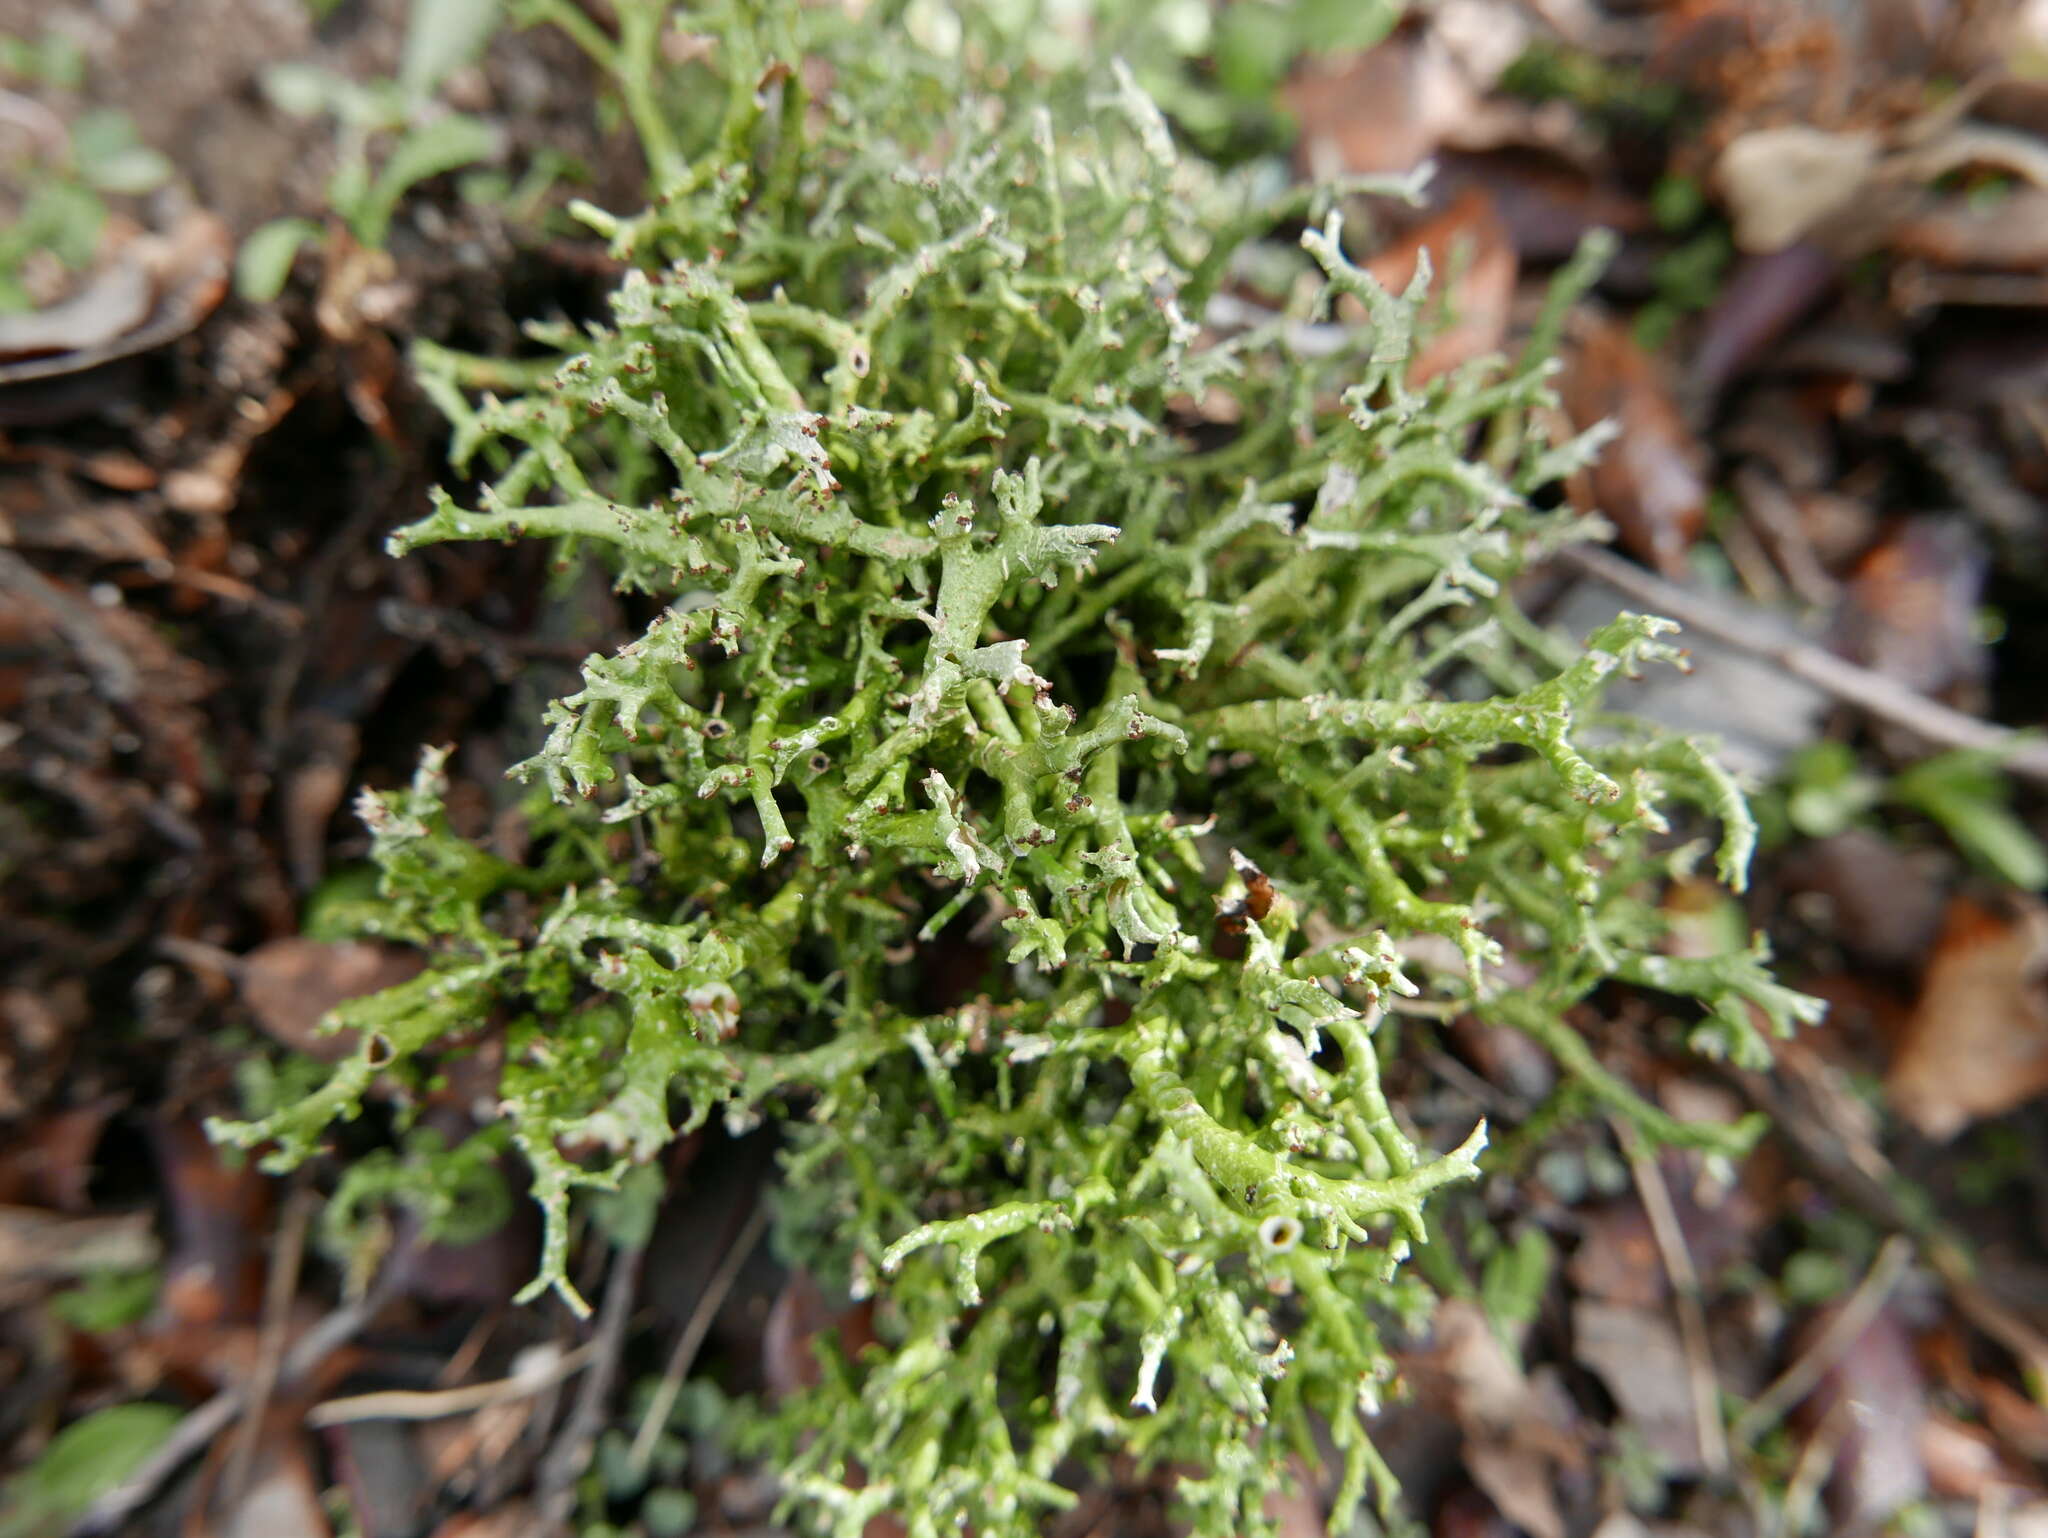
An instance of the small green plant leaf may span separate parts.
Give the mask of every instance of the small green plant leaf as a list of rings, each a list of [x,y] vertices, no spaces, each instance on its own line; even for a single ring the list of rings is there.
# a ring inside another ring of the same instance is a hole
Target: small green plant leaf
[[[83,113],[71,128],[72,156],[80,177],[98,192],[121,195],[148,193],[167,182],[172,174],[172,166],[165,156],[139,143],[132,120],[124,113],[107,108]]]
[[[1897,776],[1890,787],[1893,798],[1935,820],[1970,858],[2013,886],[2028,890],[2048,888],[2048,848],[2010,809],[2011,787],[1990,756],[1972,751],[1957,751],[1930,758]]]
[[[77,1286],[52,1298],[50,1306],[52,1314],[82,1331],[95,1334],[118,1329],[141,1320],[153,1305],[161,1285],[161,1274],[155,1267],[131,1270],[119,1269],[92,1272]]]
[[[8,1482],[0,1509],[0,1538],[37,1538],[64,1530],[102,1495],[118,1486],[158,1448],[183,1417],[173,1406],[140,1402],[112,1406],[89,1415],[61,1430],[34,1462]]]
[[[235,290],[242,298],[257,303],[267,303],[277,298],[288,280],[298,253],[307,244],[320,238],[320,227],[312,221],[301,218],[281,218],[262,225],[245,239],[235,261]]]
[[[502,21],[502,0],[412,0],[401,54],[398,81],[408,100],[417,103],[428,99],[451,73],[475,60]]]
[[[449,114],[407,130],[368,184],[351,180],[346,193],[348,220],[357,239],[366,246],[382,247],[388,235],[390,222],[402,198],[420,182],[489,159],[499,151],[499,134],[476,118]],[[343,206],[343,195],[336,195],[337,206]]]

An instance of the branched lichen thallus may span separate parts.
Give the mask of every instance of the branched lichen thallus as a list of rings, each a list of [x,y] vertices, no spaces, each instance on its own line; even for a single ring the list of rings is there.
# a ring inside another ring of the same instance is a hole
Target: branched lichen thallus
[[[580,210],[627,266],[604,326],[533,328],[551,359],[510,370],[421,342],[414,357],[480,496],[441,492],[392,552],[453,540],[547,539],[565,561],[599,561],[656,612],[638,640],[588,661],[518,769],[533,861],[508,863],[451,831],[439,753],[407,788],[364,797],[382,895],[367,926],[430,956],[420,979],[336,1012],[361,1043],[312,1094],[216,1132],[293,1164],[376,1091],[402,1109],[445,1054],[491,1036],[504,1058],[488,1137],[520,1153],[547,1224],[538,1289],[568,1298],[576,1202],[712,1118],[780,1126],[779,1255],[873,1302],[877,1343],[762,1420],[797,1517],[842,1538],[886,1511],[916,1534],[1024,1535],[1118,1457],[1174,1475],[1179,1510],[1201,1536],[1269,1531],[1266,1499],[1327,1434],[1344,1465],[1331,1531],[1392,1486],[1367,1430],[1394,1371],[1381,1331],[1426,1320],[1434,1294],[1408,1267],[1434,1193],[1479,1173],[1485,1126],[1424,1127],[1386,1091],[1400,1008],[1472,1013],[1534,1036],[1581,1097],[1657,1136],[1733,1151],[1754,1129],[1688,1127],[1641,1101],[1568,1024],[1568,1011],[1609,980],[1700,1000],[1699,1044],[1745,1060],[1814,1006],[1770,981],[1760,950],[1681,960],[1660,947],[1658,883],[1700,852],[1671,835],[1675,807],[1720,823],[1719,876],[1740,885],[1752,835],[1739,791],[1701,745],[1597,714],[1612,675],[1674,658],[1664,621],[1624,614],[1578,644],[1543,631],[1514,607],[1510,578],[1598,523],[1533,499],[1592,455],[1602,435],[1553,438],[1548,348],[1601,251],[1569,265],[1524,352],[1411,377],[1426,262],[1405,294],[1386,293],[1349,256],[1335,188],[1281,192],[1186,156],[1129,72],[1078,84],[948,63],[828,6],[726,12],[717,46],[679,61],[586,38],[642,119],[687,98],[665,132],[671,172],[641,215]],[[1234,331],[1213,296],[1253,282],[1321,298]],[[679,90],[707,69],[732,71],[723,98]]]

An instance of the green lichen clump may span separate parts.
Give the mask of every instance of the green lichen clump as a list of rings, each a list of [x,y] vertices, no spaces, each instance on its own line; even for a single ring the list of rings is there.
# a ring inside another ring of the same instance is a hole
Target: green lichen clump
[[[1666,622],[1624,613],[1577,647],[1532,626],[1507,591],[1519,570],[1596,526],[1532,502],[1597,447],[1548,437],[1547,342],[1598,253],[1573,267],[1525,353],[1409,384],[1419,296],[1384,293],[1347,257],[1333,191],[1267,188],[1181,156],[1161,114],[1120,68],[1073,89],[921,52],[916,39],[825,6],[727,26],[687,69],[695,104],[719,71],[716,119],[662,114],[658,6],[623,4],[623,42],[592,39],[649,143],[662,195],[631,219],[583,210],[631,267],[604,328],[536,332],[558,359],[510,366],[421,347],[422,376],[454,422],[456,465],[488,474],[472,506],[447,495],[391,544],[541,537],[603,558],[655,614],[639,640],[588,663],[517,776],[535,786],[536,863],[514,866],[449,831],[438,753],[405,791],[363,799],[384,884],[376,930],[432,949],[423,977],[340,1012],[364,1043],[312,1096],[223,1134],[297,1161],[379,1081],[402,1088],[485,1026],[506,1032],[500,1136],[522,1151],[548,1225],[541,1287],[563,1293],[573,1193],[608,1186],[709,1117],[781,1128],[781,1252],[876,1303],[880,1344],[785,1411],[787,1487],[808,1524],[846,1538],[886,1511],[918,1533],[1024,1534],[1114,1453],[1177,1472],[1180,1508],[1201,1535],[1264,1531],[1263,1501],[1326,1425],[1346,1466],[1333,1532],[1384,1477],[1365,1425],[1393,1373],[1380,1328],[1426,1319],[1435,1295],[1404,1267],[1434,1189],[1476,1176],[1486,1128],[1434,1151],[1381,1090],[1400,1011],[1466,1011],[1528,1031],[1560,1058],[1573,1091],[1663,1137],[1733,1148],[1741,1132],[1676,1125],[1605,1073],[1562,1014],[1608,979],[1699,998],[1706,1044],[1756,1059],[1755,1024],[1804,1012],[1748,952],[1696,961],[1659,952],[1658,883],[1697,852],[1663,837],[1672,807],[1720,822],[1719,872],[1739,886],[1751,833],[1737,790],[1697,745],[1594,716],[1612,674],[1673,657]],[[1297,263],[1295,312],[1229,335],[1204,329],[1212,297],[1245,261]],[[1340,293],[1363,303],[1367,325],[1316,325]]]

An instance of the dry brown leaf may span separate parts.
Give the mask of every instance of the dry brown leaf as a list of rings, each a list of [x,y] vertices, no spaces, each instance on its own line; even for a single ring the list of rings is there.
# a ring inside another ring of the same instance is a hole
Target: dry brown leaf
[[[1462,364],[1498,351],[1507,333],[1518,268],[1516,250],[1488,192],[1470,185],[1450,204],[1364,264],[1379,285],[1398,294],[1414,277],[1422,253],[1427,251],[1435,276],[1418,329],[1425,339],[1409,363],[1407,382],[1415,387]],[[1365,318],[1357,301],[1346,298],[1339,313],[1354,321]]]
[[[85,1214],[90,1208],[89,1190],[94,1167],[94,1156],[109,1120],[124,1102],[117,1097],[105,1097],[74,1108],[32,1120],[15,1128],[0,1153],[0,1203],[53,1209],[70,1214]]]
[[[1990,1485],[2006,1483],[2008,1472],[1991,1435],[1981,1427],[1966,1424],[1946,1415],[1938,1413],[1929,1416],[1920,1432],[1918,1451],[1927,1471],[1930,1489],[1939,1496],[1969,1500],[1979,1499]]]
[[[1480,95],[1444,42],[1427,29],[1408,27],[1373,48],[1348,56],[1308,59],[1281,90],[1281,102],[1301,127],[1299,142],[1307,168],[1316,175],[1405,173],[1431,156],[1448,133],[1480,109]]]
[[[2048,1409],[2000,1379],[1984,1378],[1979,1381],[1977,1389],[1986,1420],[1993,1431],[2021,1457],[2048,1465]]]
[[[1987,207],[1965,197],[1949,197],[1893,226],[1887,242],[1898,255],[1913,256],[1948,266],[2034,272],[2048,262],[2048,191],[2030,187],[2011,191]]]
[[[1580,1299],[1572,1306],[1574,1355],[1602,1379],[1626,1420],[1650,1447],[1662,1455],[1671,1474],[1691,1475],[1707,1468],[1689,1375],[1689,1363],[1674,1322],[1665,1312]]]
[[[195,1505],[185,1526],[186,1538],[329,1538],[333,1530],[320,1499],[320,1486],[304,1438],[292,1429],[286,1416],[280,1413],[265,1417],[245,1486],[237,1492],[224,1487],[239,1437],[219,1438],[201,1480],[204,1497]]]
[[[1715,178],[1732,215],[1736,245],[1748,252],[1773,252],[1791,246],[1834,217],[1852,208],[1877,176],[1883,152],[1876,135],[1859,132],[1832,132],[1802,124],[1788,124],[1741,134],[1726,146],[1716,163]]]
[[[1590,470],[1574,477],[1570,490],[1575,504],[1603,513],[1615,523],[1624,546],[1669,577],[1682,576],[1685,553],[1704,527],[1706,496],[1702,450],[1676,408],[1659,367],[1620,324],[1589,311],[1579,313],[1570,328],[1565,366],[1559,382],[1560,397],[1574,426],[1582,431],[1604,420],[1615,420],[1620,434]]]
[[[70,302],[18,319],[0,333],[0,385],[11,385],[76,373],[159,347],[192,330],[216,308],[226,294],[234,251],[234,238],[225,224],[211,213],[195,210],[186,213],[167,234],[138,236],[125,247],[116,263]]]
[[[33,1208],[0,1205],[0,1284],[67,1278],[106,1269],[136,1269],[156,1261],[159,1251],[150,1214],[143,1212],[113,1216],[70,1216]]]
[[[1927,1413],[1925,1380],[1918,1367],[1910,1335],[1892,1310],[1880,1311],[1825,1372],[1795,1418],[1808,1435],[1836,1438],[1827,1502],[1838,1532],[1875,1532],[1895,1511],[1925,1495],[1929,1477],[1919,1449]],[[1795,1340],[1795,1354],[1816,1343],[1843,1305],[1832,1305],[1819,1311]]]
[[[863,1302],[835,1310],[809,1272],[801,1269],[792,1273],[771,1306],[761,1340],[763,1378],[771,1396],[779,1400],[818,1384],[823,1373],[816,1355],[816,1339],[827,1330],[836,1334],[839,1353],[850,1360],[875,1341],[872,1302]]]
[[[1720,289],[1702,322],[1689,371],[1689,389],[1702,403],[1714,400],[1731,380],[1773,353],[1782,338],[1835,284],[1837,260],[1816,244],[1802,241],[1777,252],[1742,258]],[[1833,451],[1825,421],[1798,399],[1783,400],[1753,390],[1738,408],[1748,418],[1733,425],[1723,442],[1735,443],[1737,434],[1752,440],[1752,448],[1775,462],[1789,485],[1813,486],[1819,482],[1809,471]],[[1786,452],[1802,463],[1786,464]]]
[[[411,979],[421,971],[425,961],[416,951],[372,942],[324,942],[296,936],[267,942],[241,957],[236,976],[242,997],[263,1030],[278,1042],[324,1061],[337,1061],[357,1050],[353,1032],[320,1032],[320,1023],[338,1004]]]
[[[1553,1489],[1553,1471],[1559,1466],[1577,1468],[1583,1463],[1583,1447],[1557,1404],[1538,1390],[1511,1358],[1478,1304],[1452,1299],[1438,1306],[1431,1348],[1402,1357],[1402,1367],[1421,1395],[1449,1410],[1464,1433],[1463,1459],[1468,1473],[1505,1516],[1537,1538],[1563,1538],[1564,1527]]]
[[[1853,658],[1920,694],[1938,694],[1957,684],[1980,680],[1989,669],[1989,657],[1975,619],[1989,564],[1986,552],[1967,522],[1957,518],[1921,517],[1902,521],[1858,563],[1848,585],[1845,604],[1837,620],[1838,643]]]
[[[1477,184],[1489,193],[1520,259],[1536,264],[1558,263],[1570,257],[1590,230],[1602,227],[1623,235],[1643,234],[1654,227],[1648,205],[1615,184],[1610,169],[1596,158],[1590,168],[1564,155],[1519,144],[1513,148],[1444,156],[1437,188],[1449,191]]]
[[[1815,904],[1829,934],[1856,958],[1877,966],[1904,968],[1917,965],[1926,955],[1942,924],[1943,897],[1940,864],[1918,858],[1879,831],[1856,828],[1824,839],[1802,842],[1787,856],[1785,886]]]
[[[152,1124],[150,1131],[171,1221],[172,1236],[159,1308],[165,1319],[191,1328],[249,1322],[259,1317],[271,1224],[270,1180],[247,1161],[229,1161],[195,1121],[165,1119]]]
[[[1945,1140],[1978,1118],[2007,1111],[2048,1089],[2048,907],[2028,898],[2010,919],[1991,912],[1967,898],[1951,902],[1921,993],[1885,1082],[1891,1107],[1925,1135]]]

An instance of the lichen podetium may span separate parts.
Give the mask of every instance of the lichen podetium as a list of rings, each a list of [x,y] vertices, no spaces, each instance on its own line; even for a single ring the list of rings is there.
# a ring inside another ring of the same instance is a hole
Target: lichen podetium
[[[1668,836],[1667,813],[1719,824],[1719,876],[1740,885],[1752,835],[1739,791],[1698,744],[1592,715],[1613,673],[1674,658],[1662,620],[1622,614],[1580,646],[1546,634],[1516,610],[1509,580],[1596,523],[1532,500],[1597,449],[1597,434],[1552,441],[1547,350],[1600,251],[1571,264],[1527,349],[1411,386],[1407,368],[1426,269],[1404,295],[1384,293],[1345,253],[1339,189],[1269,188],[1180,154],[1161,112],[1118,66],[1079,84],[997,69],[972,28],[951,60],[841,7],[740,7],[683,66],[640,44],[662,8],[624,0],[625,42],[589,37],[664,173],[653,206],[631,217],[581,211],[629,267],[603,328],[535,328],[557,360],[518,372],[421,344],[419,374],[453,423],[456,468],[488,478],[472,506],[444,494],[391,545],[530,537],[603,562],[657,613],[637,641],[589,661],[527,762],[536,863],[510,865],[449,831],[438,754],[406,790],[363,798],[383,884],[373,928],[433,953],[422,978],[342,1010],[364,1047],[311,1096],[219,1134],[293,1163],[380,1080],[422,1075],[449,1034],[505,1021],[501,1137],[523,1153],[548,1231],[538,1289],[565,1295],[571,1203],[711,1117],[780,1128],[782,1252],[877,1303],[878,1345],[779,1412],[791,1506],[813,1530],[853,1538],[881,1511],[921,1534],[1027,1534],[1114,1453],[1175,1474],[1179,1510],[1201,1536],[1265,1531],[1264,1500],[1327,1427],[1345,1467],[1331,1530],[1391,1489],[1365,1420],[1393,1375],[1381,1327],[1427,1318],[1434,1293],[1407,1268],[1433,1190],[1478,1174],[1483,1125],[1434,1152],[1381,1089],[1395,1006],[1416,994],[1535,1035],[1585,1097],[1657,1136],[1734,1149],[1750,1129],[1684,1127],[1632,1096],[1563,1017],[1609,979],[1700,999],[1702,1043],[1753,1061],[1810,1003],[1772,983],[1757,952],[1681,961],[1659,951],[1658,882],[1698,852]],[[1252,255],[1296,266],[1295,311],[1230,335],[1204,329],[1212,298]],[[1340,294],[1362,304],[1363,323],[1297,346]]]

